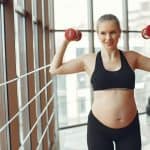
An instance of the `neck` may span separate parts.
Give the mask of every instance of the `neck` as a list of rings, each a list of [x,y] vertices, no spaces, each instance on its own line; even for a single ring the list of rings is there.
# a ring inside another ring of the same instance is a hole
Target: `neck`
[[[111,50],[107,50],[103,49],[101,50],[102,56],[103,57],[104,57],[110,60],[110,59],[114,59],[114,58],[118,57],[119,53],[119,50],[117,49]]]

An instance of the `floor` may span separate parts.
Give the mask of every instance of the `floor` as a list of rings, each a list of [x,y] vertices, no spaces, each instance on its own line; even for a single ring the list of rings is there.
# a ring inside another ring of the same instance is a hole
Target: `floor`
[[[79,127],[68,129],[62,130],[59,132],[60,140],[60,150],[87,150],[86,139],[86,130],[87,126],[81,126],[83,127]],[[140,115],[140,122],[142,137],[142,150],[150,150],[150,116],[147,116],[145,113],[144,115]]]

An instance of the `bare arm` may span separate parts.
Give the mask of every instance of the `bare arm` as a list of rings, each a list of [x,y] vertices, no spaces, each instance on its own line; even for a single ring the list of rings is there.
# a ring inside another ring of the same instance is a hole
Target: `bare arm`
[[[150,71],[150,58],[142,55],[138,53],[135,52],[136,60],[136,68],[139,69],[147,71]]]
[[[67,74],[79,72],[84,71],[84,65],[82,57],[80,57],[76,59],[71,60],[64,63],[63,64],[63,59],[65,52],[66,49],[69,43],[69,41],[65,40],[64,40],[60,48],[56,54],[55,55],[51,64],[50,70],[49,70],[52,75],[61,74]]]

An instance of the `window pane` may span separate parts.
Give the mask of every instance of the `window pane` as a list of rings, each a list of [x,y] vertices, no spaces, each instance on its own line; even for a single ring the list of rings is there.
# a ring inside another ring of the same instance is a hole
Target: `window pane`
[[[80,73],[78,74],[77,75],[77,84],[79,89],[85,88],[88,87],[88,79],[86,77],[85,73]]]
[[[24,8],[24,1],[22,0],[14,0],[15,4],[15,6],[20,6],[18,7]]]
[[[59,0],[54,0],[54,4],[55,8],[54,7],[55,13],[55,29],[64,29],[70,27],[74,27],[82,29],[87,28],[88,24],[87,7],[87,1],[79,0],[67,0],[63,1]]]
[[[139,112],[141,112],[145,111],[145,110],[147,103],[148,98],[150,95],[149,93],[150,89],[150,76],[149,72],[138,70],[136,70],[136,85],[135,94],[137,105]],[[130,33],[129,35],[130,49],[133,50],[134,50],[146,56],[150,56],[150,50],[149,52],[150,46],[149,41],[147,40],[142,39],[140,34],[136,33]]]
[[[62,127],[64,126],[76,124],[83,123],[87,122],[87,116],[91,107],[91,89],[90,85],[89,78],[84,72],[81,72],[81,73],[57,76],[57,98],[58,102],[57,102],[59,107],[58,111],[59,117],[58,115],[59,121],[59,126]],[[81,41],[77,42],[73,42],[69,44],[66,50],[64,58],[64,61],[67,61],[73,58],[75,58],[89,52],[88,44],[88,33],[83,33],[83,37]],[[60,46],[62,42],[62,37],[64,33],[64,32],[60,33],[62,32],[57,33],[56,31],[56,52]]]
[[[131,0],[133,1],[128,1],[129,9],[128,7],[129,11],[128,13],[129,13],[128,17],[129,15],[129,29],[132,30],[140,30],[150,23],[150,4],[149,0]]]
[[[61,90],[65,90],[66,88],[66,77],[64,76],[59,76],[61,77],[57,78],[57,83],[59,84],[58,89]]]
[[[93,7],[94,17],[94,26],[96,22],[100,16],[106,13],[110,13],[116,15],[120,21],[121,27],[122,25],[122,0],[115,0],[115,4],[114,5],[114,1],[110,0],[94,0],[93,3],[94,1],[93,5],[94,9]]]
[[[79,97],[78,100],[79,115],[80,114],[84,114],[86,111],[86,97]]]
[[[59,124],[62,126],[67,125],[67,121],[68,123],[67,118],[67,103],[65,93],[61,96],[58,96],[58,100],[59,100],[58,104],[58,108],[59,112],[58,110],[59,120]]]

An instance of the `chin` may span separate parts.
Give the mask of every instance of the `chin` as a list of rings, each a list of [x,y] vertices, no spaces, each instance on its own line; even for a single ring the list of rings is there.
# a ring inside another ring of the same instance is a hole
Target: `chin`
[[[117,49],[113,47],[106,47],[106,49],[111,50]]]

